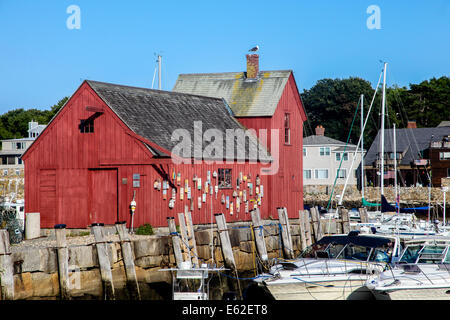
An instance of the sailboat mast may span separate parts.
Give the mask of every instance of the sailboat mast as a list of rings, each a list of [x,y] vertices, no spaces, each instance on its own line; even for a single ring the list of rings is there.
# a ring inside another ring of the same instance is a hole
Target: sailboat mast
[[[364,141],[363,137],[364,117],[364,96],[365,95],[361,94],[361,184],[362,196],[363,200],[365,198],[364,187]]]
[[[381,173],[380,171],[381,176],[380,189],[381,195],[384,195],[384,139],[385,117],[385,109],[386,87],[386,76],[387,64],[385,61],[384,65],[383,78],[382,103],[381,122]]]
[[[395,200],[398,206],[399,207],[400,205],[398,196],[397,181],[397,159],[396,140],[396,125],[394,122],[393,127],[393,135],[394,153],[394,176],[395,194]],[[399,212],[399,208],[398,209]]]

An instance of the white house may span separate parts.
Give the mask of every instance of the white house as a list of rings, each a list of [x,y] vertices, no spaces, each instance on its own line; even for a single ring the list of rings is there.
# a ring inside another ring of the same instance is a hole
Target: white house
[[[26,138],[10,139],[2,140],[2,148],[0,151],[0,174],[3,175],[13,174],[20,175],[23,171],[24,166],[21,157],[25,150],[30,146],[43,130],[47,125],[40,125],[36,122],[32,121],[28,123],[28,137]]]
[[[356,158],[351,169],[354,152],[356,149],[356,145],[350,144],[337,140],[324,136],[325,129],[321,126],[315,128],[316,134],[303,138],[303,185],[333,185],[336,179],[336,184],[345,184],[348,175],[348,185],[356,185],[358,178],[357,169],[361,162],[361,152],[356,153]]]

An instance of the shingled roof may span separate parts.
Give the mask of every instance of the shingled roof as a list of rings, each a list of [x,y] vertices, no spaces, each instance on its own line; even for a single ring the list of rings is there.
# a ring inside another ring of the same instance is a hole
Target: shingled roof
[[[396,129],[396,152],[404,154],[403,158],[399,164],[408,165],[415,160],[420,159],[420,152],[429,148],[430,142],[442,141],[443,137],[450,135],[450,127],[437,127],[433,128],[412,128]],[[380,137],[381,131],[380,129],[365,158],[365,162],[368,164],[377,160],[377,155],[380,150]],[[393,135],[393,129],[385,129],[385,145],[384,150],[386,153],[390,153],[394,152]]]
[[[257,79],[247,79],[245,72],[212,73],[186,74],[180,74],[172,91],[225,99],[231,109],[236,117],[272,116],[274,113],[292,70],[282,70],[280,71],[261,71]]]
[[[233,118],[230,111],[222,99],[180,93],[127,86],[87,80],[89,85],[132,131],[146,139],[170,151],[180,142],[171,140],[172,132],[177,129],[184,129],[188,131],[192,142],[194,142],[194,122],[201,121],[202,125],[202,133],[209,129],[217,129],[224,133],[223,154],[226,155],[225,133],[227,129],[245,129],[237,120]],[[270,156],[265,156],[266,150],[259,143],[256,137],[250,136],[243,145],[239,140],[235,139],[234,159],[236,160],[237,150],[245,147],[245,159],[238,160],[252,160],[271,161]],[[146,145],[150,150],[158,156],[168,156],[161,151]],[[264,152],[260,152],[257,159],[249,153],[252,147]],[[202,151],[210,143],[203,142]],[[195,155],[192,147],[191,154]]]

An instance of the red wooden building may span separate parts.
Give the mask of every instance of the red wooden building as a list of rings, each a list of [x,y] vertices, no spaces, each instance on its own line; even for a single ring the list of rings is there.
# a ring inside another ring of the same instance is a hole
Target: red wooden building
[[[64,223],[70,228],[84,228],[95,222],[109,224],[125,220],[130,223],[130,202],[135,199],[134,227],[147,223],[155,226],[167,226],[166,216],[175,216],[187,206],[191,209],[194,223],[214,223],[213,213],[224,212],[228,221],[251,220],[249,210],[258,205],[263,217],[276,216],[276,206],[286,206],[290,215],[302,208],[302,174],[301,160],[302,122],[306,119],[292,73],[288,71],[287,79],[281,81],[280,96],[270,98],[276,100],[276,108],[263,117],[237,117],[235,107],[221,97],[208,97],[193,94],[145,89],[85,80],[23,156],[25,167],[25,212],[41,212],[41,228],[52,228],[55,224]],[[245,129],[242,124],[252,128],[278,128],[283,130],[280,140],[280,170],[274,175],[263,174],[263,169],[274,165],[274,155],[268,153],[255,136],[249,135],[243,142],[236,138],[232,154],[226,151],[226,135],[213,153],[196,153],[196,148],[200,145],[201,150],[207,150],[213,140],[204,139],[211,128],[220,132]],[[195,144],[191,148],[177,149],[183,139],[172,139],[175,130],[183,130]],[[258,72],[254,78],[245,80],[257,84],[270,79],[266,74]],[[245,150],[242,156],[239,150]],[[252,150],[258,150],[257,156]]]

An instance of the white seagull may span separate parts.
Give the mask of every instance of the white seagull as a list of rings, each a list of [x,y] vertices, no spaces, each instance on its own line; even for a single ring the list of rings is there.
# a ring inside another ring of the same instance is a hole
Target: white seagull
[[[250,49],[249,52],[255,52],[259,50],[259,46],[257,44],[256,46]]]

